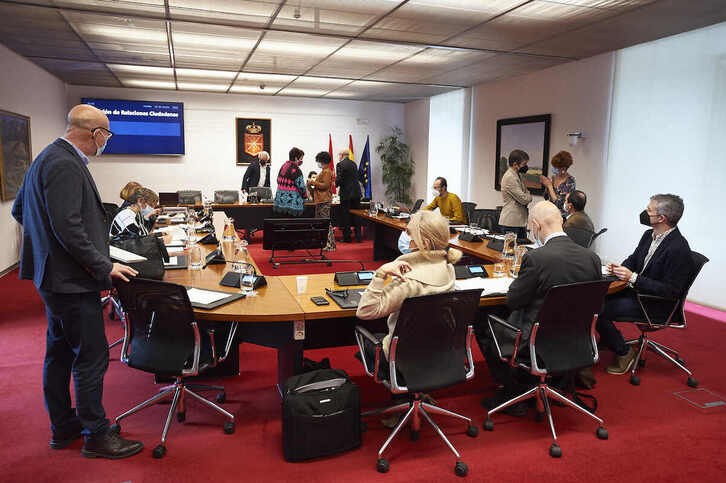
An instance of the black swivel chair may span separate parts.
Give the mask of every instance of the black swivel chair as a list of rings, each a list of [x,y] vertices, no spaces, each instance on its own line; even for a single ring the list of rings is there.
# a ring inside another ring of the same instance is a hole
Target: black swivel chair
[[[607,232],[608,229],[607,228],[603,228],[597,232],[593,234],[588,247],[592,246],[592,245],[597,238],[606,232]]]
[[[584,228],[570,227],[563,227],[563,230],[568,236],[571,240],[580,246],[585,248],[589,248],[594,235],[594,232]]]
[[[692,251],[691,255],[693,259],[695,270],[682,297],[674,299],[654,295],[644,294],[636,292],[636,296],[644,315],[644,320],[633,321],[631,317],[616,318],[615,321],[623,321],[634,322],[641,334],[637,339],[627,340],[627,345],[638,345],[638,351],[631,370],[630,383],[636,386],[640,384],[640,377],[636,375],[637,367],[645,367],[645,349],[650,349],[669,361],[688,374],[687,385],[694,388],[698,386],[698,381],[693,377],[692,373],[686,366],[684,360],[680,358],[678,351],[655,341],[649,338],[649,333],[665,329],[685,329],[687,326],[684,308],[688,292],[703,267],[710,259],[697,252]]]
[[[475,209],[477,204],[473,202],[462,202],[462,209],[464,213],[466,220],[465,218],[465,223],[469,223],[473,212]]]
[[[224,360],[229,352],[236,330],[236,324],[232,325],[223,355],[217,354],[214,342],[214,330],[204,329],[195,321],[193,311],[185,287],[176,284],[146,279],[137,278],[127,283],[119,282],[115,285],[125,312],[126,328],[121,360],[130,367],[155,374],[160,377],[175,378],[175,383],[163,389],[159,393],[115,418],[111,430],[120,432],[119,420],[166,398],[173,397],[162,433],[160,444],[153,449],[153,456],[160,459],[166,452],[165,441],[174,412],[178,409],[177,420],[182,423],[185,419],[185,396],[189,396],[220,413],[229,419],[224,425],[224,433],[231,434],[235,431],[235,416],[211,401],[193,392],[191,388],[224,390],[220,387],[192,385],[185,384],[185,377],[195,376],[206,369],[215,366]],[[224,392],[217,395],[217,402],[224,402]]]
[[[109,305],[109,318],[113,319],[118,316],[120,321],[124,324],[122,309],[114,290],[112,289],[104,296],[101,299],[102,306]],[[115,217],[120,210],[118,205],[114,203],[108,203],[104,202],[103,205],[106,213],[107,227],[107,232],[110,232],[111,225]],[[124,341],[120,338],[109,345],[109,349],[114,347]]]
[[[411,214],[413,214],[417,212],[421,207],[424,201],[423,199],[417,199],[414,204],[411,210]]]
[[[410,298],[405,300],[399,315],[390,345],[388,362],[385,357],[382,344],[383,335],[375,336],[361,326],[356,326],[355,334],[366,373],[385,386],[394,394],[408,394],[410,401],[387,408],[367,412],[362,415],[406,413],[378,452],[377,470],[384,473],[389,470],[389,462],[382,455],[390,443],[406,424],[411,423],[411,440],[418,440],[421,415],[432,426],[456,457],[455,473],[459,476],[465,476],[468,471],[467,465],[460,460],[460,455],[428,413],[459,418],[467,423],[467,435],[474,437],[478,434],[478,429],[469,418],[422,401],[422,395],[427,392],[447,387],[472,379],[474,375],[474,365],[471,349],[473,334],[473,323],[477,314],[481,290],[471,290]]]
[[[490,314],[488,323],[501,360],[540,378],[538,385],[489,411],[483,427],[491,432],[494,426],[491,416],[512,405],[536,397],[538,412],[542,407],[549,423],[554,440],[550,448],[550,456],[559,458],[563,452],[558,444],[551,412],[549,397],[554,399],[590,417],[600,424],[595,434],[601,439],[608,439],[608,432],[603,426],[603,420],[581,407],[547,384],[546,376],[570,373],[593,365],[599,358],[595,336],[596,316],[601,310],[610,282],[605,280],[554,286],[548,292],[532,329],[528,343],[528,351],[520,347],[521,330]]]

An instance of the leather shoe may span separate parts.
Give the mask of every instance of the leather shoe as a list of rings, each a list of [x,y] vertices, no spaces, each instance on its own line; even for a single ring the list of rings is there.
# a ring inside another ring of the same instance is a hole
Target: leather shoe
[[[615,360],[613,364],[607,367],[606,371],[611,374],[618,375],[622,375],[628,372],[631,368],[635,358],[636,354],[635,350],[630,346],[628,351],[625,355],[621,356],[616,356]]]
[[[71,444],[77,439],[81,437],[82,426],[79,424],[71,430],[67,432],[54,432],[50,441],[49,445],[51,449],[59,450],[67,447]]]
[[[125,439],[113,432],[107,431],[103,434],[87,439],[82,450],[82,456],[89,458],[96,458],[119,459],[135,455],[143,449],[143,443],[139,441],[134,441]]]

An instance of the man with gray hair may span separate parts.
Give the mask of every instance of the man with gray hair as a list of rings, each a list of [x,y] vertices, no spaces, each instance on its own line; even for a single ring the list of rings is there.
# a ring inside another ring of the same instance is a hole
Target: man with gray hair
[[[621,265],[612,264],[608,266],[609,272],[621,280],[628,282],[628,288],[607,299],[603,311],[598,318],[597,327],[602,342],[616,353],[615,362],[606,369],[608,373],[620,375],[628,372],[633,364],[636,354],[632,347],[627,346],[623,337],[612,321],[617,318],[631,317],[635,320],[643,320],[644,315],[636,297],[635,292],[671,298],[682,297],[695,270],[689,245],[678,229],[677,224],[683,214],[684,206],[683,200],[679,196],[672,194],[658,194],[651,197],[646,209],[641,212],[639,219],[641,224],[652,227],[644,232],[636,249]]]
[[[270,187],[270,155],[265,151],[260,151],[257,156],[257,161],[253,161],[248,167],[244,174],[241,189],[243,192],[248,192],[250,187]]]

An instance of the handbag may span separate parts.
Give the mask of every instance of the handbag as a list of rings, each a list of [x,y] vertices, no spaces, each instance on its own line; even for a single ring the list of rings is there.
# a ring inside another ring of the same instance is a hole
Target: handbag
[[[285,383],[282,404],[282,433],[284,458],[288,461],[301,461],[318,457],[333,455],[359,447],[361,443],[360,400],[359,388],[352,382],[344,371],[336,369],[320,369],[290,377]]]
[[[138,271],[138,277],[160,280],[164,278],[164,261],[169,262],[169,256],[162,239],[152,235],[141,237],[115,238],[109,243],[116,247],[147,258],[146,261],[130,263],[128,265]]]

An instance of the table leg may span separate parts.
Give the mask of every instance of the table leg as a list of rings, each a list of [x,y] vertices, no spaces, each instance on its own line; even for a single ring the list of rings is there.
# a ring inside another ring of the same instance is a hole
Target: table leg
[[[287,344],[277,349],[278,359],[278,371],[277,386],[281,396],[283,395],[283,391],[284,385],[288,378],[302,371],[302,363],[304,348],[304,340],[292,340]]]

